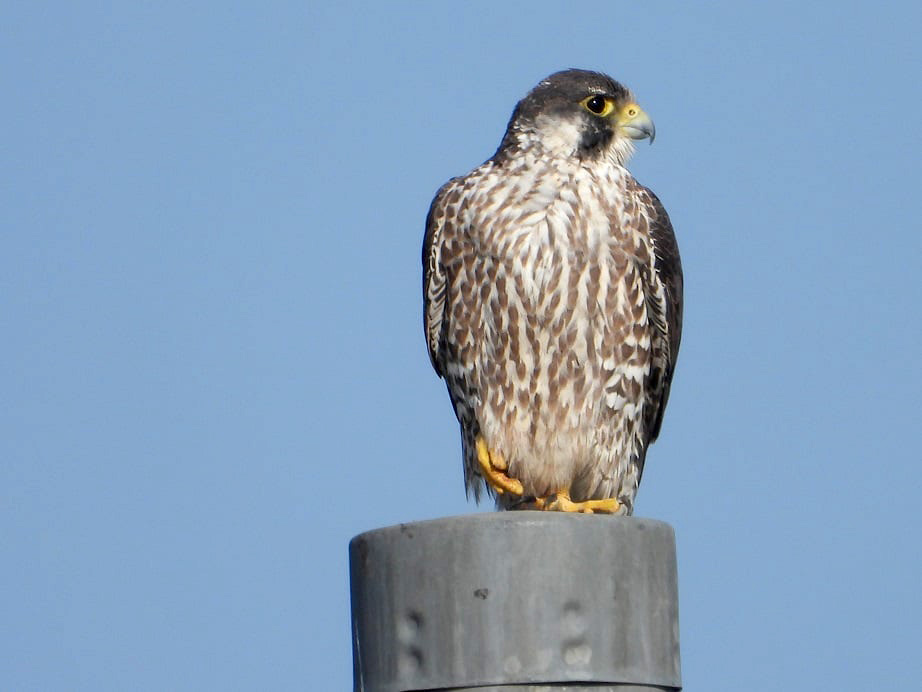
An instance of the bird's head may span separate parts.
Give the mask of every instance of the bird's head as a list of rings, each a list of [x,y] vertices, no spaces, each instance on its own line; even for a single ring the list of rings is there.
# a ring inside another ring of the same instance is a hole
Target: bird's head
[[[517,104],[497,154],[540,148],[545,153],[561,157],[577,157],[585,159],[611,157],[621,164],[625,163],[633,152],[635,140],[649,138],[652,144],[656,131],[651,119],[637,104],[628,89],[604,74],[583,70],[571,69],[553,74],[543,80]]]

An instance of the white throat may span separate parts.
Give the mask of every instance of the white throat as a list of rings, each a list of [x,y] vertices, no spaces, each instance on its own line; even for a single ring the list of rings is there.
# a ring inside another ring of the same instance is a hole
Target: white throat
[[[517,131],[517,140],[522,147],[528,149],[537,145],[554,158],[569,158],[575,154],[582,136],[581,124],[580,120],[564,120],[542,115],[534,121],[535,129],[521,130]],[[609,146],[606,156],[617,165],[625,166],[635,151],[635,144],[629,137],[615,136]]]

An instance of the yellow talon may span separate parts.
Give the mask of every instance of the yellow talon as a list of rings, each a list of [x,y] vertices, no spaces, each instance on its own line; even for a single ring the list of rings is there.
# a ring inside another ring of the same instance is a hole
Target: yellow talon
[[[510,477],[503,472],[509,467],[500,454],[491,453],[482,437],[477,437],[476,442],[477,458],[484,477],[489,486],[493,488],[496,493],[501,494],[505,492],[521,496],[524,491],[520,481]]]
[[[581,502],[574,502],[570,499],[568,490],[564,490],[544,498],[536,498],[535,505],[538,509],[549,511],[574,512],[591,514],[596,512],[607,513],[617,513],[622,505],[614,498],[609,498],[598,500],[589,500]]]

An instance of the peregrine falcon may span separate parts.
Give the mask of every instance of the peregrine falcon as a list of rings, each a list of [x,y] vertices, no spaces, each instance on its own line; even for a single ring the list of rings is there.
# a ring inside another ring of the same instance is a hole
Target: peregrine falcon
[[[425,334],[433,367],[445,380],[461,431],[466,488],[478,499],[484,486],[498,507],[631,514],[648,447],[659,434],[680,343],[683,280],[679,254],[671,223],[657,196],[636,181],[625,167],[637,140],[654,139],[654,125],[627,88],[602,73],[571,69],[546,77],[517,104],[496,154],[466,176],[451,179],[437,192],[428,213],[422,256]]]

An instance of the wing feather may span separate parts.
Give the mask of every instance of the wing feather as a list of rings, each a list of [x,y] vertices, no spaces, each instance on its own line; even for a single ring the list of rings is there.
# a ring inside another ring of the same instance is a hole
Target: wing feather
[[[454,216],[449,216],[449,200],[457,200],[461,185],[459,178],[454,178],[443,185],[434,198],[428,212],[422,252],[423,280],[424,328],[431,362],[437,374],[441,377],[445,375],[444,363],[445,349],[443,348],[447,325],[446,301],[448,282],[447,272],[442,261],[442,254],[446,239],[454,232]]]
[[[669,394],[681,339],[683,300],[683,276],[678,247],[671,222],[662,204],[655,194],[647,188],[640,186],[639,193],[642,203],[646,206],[649,223],[649,231],[654,253],[653,270],[647,278],[646,297],[648,316],[655,329],[653,344],[653,365],[650,377],[651,406],[647,407],[645,425],[649,442],[653,442],[659,434]]]

